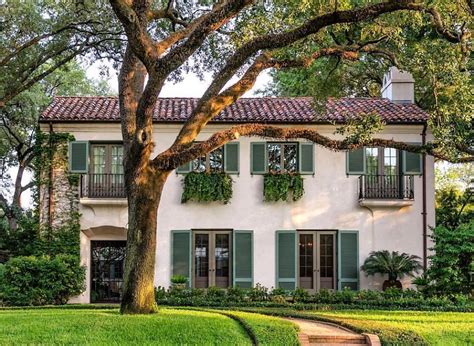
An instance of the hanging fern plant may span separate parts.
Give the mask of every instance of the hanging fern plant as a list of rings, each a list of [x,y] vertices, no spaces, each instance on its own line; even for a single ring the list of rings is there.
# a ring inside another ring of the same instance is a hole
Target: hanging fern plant
[[[301,199],[304,193],[303,180],[300,174],[284,173],[268,173],[264,175],[264,200],[268,202],[271,201],[287,201],[290,194],[293,201]]]
[[[233,181],[229,174],[225,173],[208,173],[190,172],[183,178],[183,191],[181,201],[181,203],[185,203],[189,201],[204,202],[220,201],[227,205],[232,197],[232,185]]]

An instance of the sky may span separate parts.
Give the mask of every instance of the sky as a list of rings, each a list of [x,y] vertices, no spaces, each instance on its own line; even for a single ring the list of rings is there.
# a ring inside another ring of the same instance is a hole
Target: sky
[[[200,80],[195,74],[189,74],[184,77],[183,82],[177,83],[167,82],[160,93],[160,97],[200,97],[204,92],[212,80],[211,74],[207,74],[203,80]],[[261,73],[252,89],[243,96],[246,97],[252,97],[259,96],[254,93],[263,88],[271,79],[268,73]],[[112,65],[106,64],[107,68],[109,69],[110,77],[108,83],[114,93],[117,93],[118,89],[118,84],[117,77],[118,71],[113,69]],[[96,63],[88,67],[86,71],[88,77],[98,79],[101,63]],[[238,78],[234,78],[227,84],[233,84]]]

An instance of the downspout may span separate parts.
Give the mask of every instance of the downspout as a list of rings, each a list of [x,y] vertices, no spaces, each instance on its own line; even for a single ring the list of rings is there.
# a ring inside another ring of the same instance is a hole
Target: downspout
[[[423,270],[426,271],[427,269],[427,211],[426,188],[426,155],[424,152],[422,155],[422,224],[423,230],[422,228],[423,244]],[[426,145],[426,138],[427,122],[423,126],[423,130],[421,134],[422,138],[422,146]]]

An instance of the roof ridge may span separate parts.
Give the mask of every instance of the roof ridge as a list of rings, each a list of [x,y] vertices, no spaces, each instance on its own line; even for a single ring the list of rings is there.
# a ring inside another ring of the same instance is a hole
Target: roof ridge
[[[253,100],[261,100],[282,99],[286,99],[290,100],[299,99],[312,99],[312,96],[298,96],[294,97],[290,96],[265,96],[261,97],[242,97],[238,99]],[[52,97],[53,99],[62,98],[110,98],[117,99],[120,97],[117,95],[57,95]],[[164,97],[158,97],[158,100],[162,99],[173,100],[179,99],[180,100],[199,100],[201,97],[191,97],[169,96]]]

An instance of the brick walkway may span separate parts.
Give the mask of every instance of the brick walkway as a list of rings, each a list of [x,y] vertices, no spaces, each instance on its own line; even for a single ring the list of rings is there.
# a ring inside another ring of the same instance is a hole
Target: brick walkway
[[[312,320],[299,319],[295,318],[285,318],[299,326],[300,331],[298,336],[301,346],[314,345],[363,345],[379,346],[380,342],[378,336],[367,334],[359,334],[345,328],[332,323],[320,322]]]

